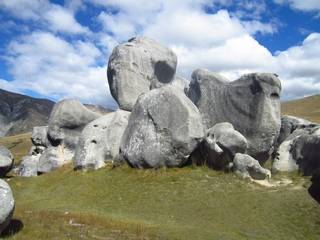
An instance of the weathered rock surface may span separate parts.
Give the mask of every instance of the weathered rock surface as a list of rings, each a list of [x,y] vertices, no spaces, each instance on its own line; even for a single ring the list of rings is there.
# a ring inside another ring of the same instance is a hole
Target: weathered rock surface
[[[37,126],[33,128],[31,140],[34,146],[42,146],[47,147],[49,143],[48,140],[47,134],[48,130],[48,126]]]
[[[138,168],[180,167],[186,163],[189,156],[199,144],[204,136],[204,131],[200,114],[195,105],[181,92],[170,86],[166,86],[161,88],[153,90],[140,96],[134,107],[129,119],[128,125],[124,133],[121,144],[121,154],[130,166]]]
[[[277,148],[274,155],[274,159],[272,169],[273,172],[288,172],[298,170],[305,175],[311,175],[316,169],[320,167],[319,155],[317,155],[317,149],[320,145],[318,142],[320,141],[319,130],[319,125],[306,120],[290,116],[283,116],[282,121],[281,132],[277,142],[280,144]]]
[[[36,155],[28,155],[23,157],[20,164],[19,165],[15,170],[16,174],[23,177],[30,177],[37,176],[38,174],[38,169],[39,159],[41,155],[42,154],[38,154]]]
[[[197,149],[192,155],[191,158],[193,162],[199,165],[207,165],[212,168],[219,170],[229,170],[232,164],[232,162],[236,153],[246,153],[248,145],[246,140],[244,136],[233,128],[232,124],[226,122],[215,125],[211,128],[207,130],[205,137]]]
[[[267,178],[271,178],[271,171],[262,167],[261,166],[257,160],[246,154],[237,153],[234,158],[233,163],[233,171],[239,176],[245,178],[249,178],[257,180],[263,180]]]
[[[188,92],[189,84],[191,82],[186,79],[181,77],[175,77],[173,81],[170,84],[170,85],[183,92],[186,93]]]
[[[57,169],[71,161],[74,155],[74,152],[69,150],[68,148],[64,148],[62,144],[57,146],[51,146],[45,149],[41,155],[39,159],[37,172],[40,173],[47,173]]]
[[[0,146],[0,177],[4,177],[12,168],[14,159],[12,153],[6,147],[2,146]]]
[[[90,123],[83,129],[76,151],[75,156],[74,165],[76,169],[97,169],[105,166],[106,162],[110,162],[112,164],[117,164],[122,161],[119,154],[121,138],[127,126],[130,112],[119,110],[118,111],[110,113],[95,120]]]
[[[128,42],[121,44],[114,49],[109,59],[107,75],[111,94],[118,103],[120,108],[124,110],[131,111],[139,95],[147,92],[151,89],[160,87],[172,81],[175,74],[177,62],[177,57],[171,50],[151,39],[144,37],[139,37],[128,40]]]
[[[188,95],[198,108],[202,116],[204,125],[207,129],[221,122],[230,122],[238,132],[244,135],[248,142],[248,154],[262,162],[268,159],[270,155],[273,151],[273,147],[277,139],[280,129],[280,102],[279,97],[281,89],[281,85],[280,81],[275,74],[261,73],[255,73],[244,75],[236,81],[230,82],[220,75],[207,71],[209,70],[199,69],[192,73],[192,80],[189,86]]]
[[[13,195],[10,186],[5,181],[0,179],[0,234],[8,225],[9,224],[13,214],[15,205]]]

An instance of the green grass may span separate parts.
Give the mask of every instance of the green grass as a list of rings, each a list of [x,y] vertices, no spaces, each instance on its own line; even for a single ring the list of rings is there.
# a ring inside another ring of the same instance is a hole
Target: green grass
[[[25,228],[8,239],[164,239],[229,239],[320,239],[320,207],[308,194],[306,188],[308,181],[295,175],[287,176],[294,180],[293,186],[267,188],[242,180],[231,174],[213,171],[204,167],[198,168],[188,167],[180,169],[138,170],[124,166],[113,169],[108,168],[90,172],[74,172],[71,166],[67,166],[52,173],[33,178],[11,178],[9,182],[13,189],[16,201],[16,209],[14,218],[23,222]],[[81,225],[81,226],[70,225],[70,220]]]

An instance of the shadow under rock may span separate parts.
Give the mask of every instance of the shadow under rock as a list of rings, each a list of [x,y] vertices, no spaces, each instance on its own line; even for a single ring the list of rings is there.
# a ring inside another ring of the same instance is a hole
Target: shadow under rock
[[[17,219],[12,219],[6,229],[1,233],[0,238],[4,238],[12,236],[16,234],[22,230],[24,226],[22,222],[23,221],[21,221]]]

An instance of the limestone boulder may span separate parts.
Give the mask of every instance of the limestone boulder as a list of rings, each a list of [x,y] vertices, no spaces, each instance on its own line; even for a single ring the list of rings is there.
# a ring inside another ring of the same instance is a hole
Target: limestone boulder
[[[47,147],[49,143],[48,142],[47,134],[48,130],[48,126],[37,126],[33,128],[31,140],[34,146],[42,146]]]
[[[41,154],[36,154],[38,155],[28,155],[23,157],[20,164],[19,165],[15,170],[16,174],[23,177],[33,177],[38,175],[38,167],[39,161]]]
[[[274,145],[278,137],[281,123],[280,118],[280,100],[281,82],[275,74],[263,73],[257,73],[247,74],[232,82],[229,81],[220,75],[204,69],[198,69],[193,72],[187,95],[199,109],[202,116],[204,125],[208,129],[220,122],[228,122],[248,140],[248,154],[252,156],[262,163],[268,159],[273,150]]]
[[[15,204],[11,188],[10,187],[6,181],[0,179],[0,226],[0,234],[8,225],[9,224],[13,214]]]
[[[182,166],[187,162],[188,158],[201,141],[204,136],[204,130],[200,113],[197,108],[186,96],[183,92],[177,90],[171,86],[167,86],[153,90],[140,96],[134,107],[129,119],[128,125],[122,138],[121,147],[121,154],[131,167],[140,168],[178,167]]]
[[[118,103],[120,108],[124,110],[131,111],[139,95],[147,92],[151,89],[160,87],[170,82],[174,79],[177,63],[177,57],[170,49],[149,38],[143,37],[137,37],[131,39],[127,42],[119,45],[114,49],[109,59],[107,74],[111,94]]]
[[[3,177],[12,169],[14,160],[13,157],[12,152],[11,154],[10,150],[3,146],[0,146],[0,177]]]
[[[108,161],[112,164],[117,164],[121,162],[120,154],[120,146],[121,138],[127,126],[130,112],[121,110],[110,113],[95,120],[90,123],[83,129],[75,154],[74,165],[76,169],[97,169],[103,167]]]
[[[197,149],[192,155],[191,158],[193,162],[199,165],[206,165],[217,170],[229,170],[232,165],[233,160],[236,153],[246,153],[248,146],[247,141],[244,136],[233,128],[232,124],[226,122],[224,123],[219,123],[215,125],[211,128],[206,131],[206,134],[202,142]]]
[[[67,149],[64,151],[74,152],[78,142],[80,136],[82,131],[87,124],[96,119],[100,117],[101,115],[90,110],[78,101],[73,99],[67,99],[56,103],[53,109],[49,119],[48,134],[48,138],[50,142],[50,145],[55,146],[61,145],[62,149]],[[65,160],[71,160],[70,158]]]
[[[271,178],[271,171],[262,167],[261,166],[257,160],[246,154],[237,153],[234,158],[233,163],[233,170],[235,174],[243,178],[247,178],[257,180],[262,180],[266,179]]]

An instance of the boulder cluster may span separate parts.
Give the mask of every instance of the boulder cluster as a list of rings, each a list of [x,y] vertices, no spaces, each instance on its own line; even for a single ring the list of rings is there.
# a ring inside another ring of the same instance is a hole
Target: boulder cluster
[[[273,157],[272,172],[298,170],[305,175],[312,175],[313,184],[309,191],[320,203],[320,126],[305,120],[289,116],[281,117],[280,108],[281,83],[277,75],[269,73],[253,73],[244,75],[232,82],[220,75],[204,69],[198,69],[193,72],[190,81],[176,75],[177,57],[170,49],[149,38],[137,37],[117,46],[113,51],[109,59],[107,74],[111,94],[119,105],[119,110],[104,115],[89,109],[76,100],[68,99],[56,103],[51,113],[48,126],[34,127],[31,140],[33,144],[28,155],[23,158],[21,164],[14,169],[18,175],[26,177],[35,176],[52,171],[72,161],[75,170],[99,169],[109,164],[113,166],[125,163],[134,168],[182,167],[189,164],[204,165],[216,170],[231,171],[243,178],[261,180],[271,178],[271,171],[262,167],[265,161]],[[6,181],[0,180],[0,232],[6,227],[13,213],[14,202],[11,190]],[[8,149],[0,146],[0,177],[5,176],[13,167],[13,157]]]
[[[243,177],[258,179],[270,178],[270,171],[260,166],[272,155],[280,130],[280,100],[281,82],[275,74],[263,73],[247,74],[232,82],[216,73],[203,69],[198,69],[193,72],[191,81],[176,76],[177,56],[168,48],[149,38],[137,37],[115,47],[109,59],[107,75],[111,94],[117,102],[120,109],[106,115],[100,115],[91,111],[76,100],[64,100],[56,104],[51,114],[48,126],[34,128],[32,137],[33,147],[17,169],[18,174],[22,176],[34,176],[54,170],[72,161],[76,170],[97,169],[109,164],[116,165],[125,162],[132,167],[137,168],[181,167],[188,164],[207,165],[214,169],[233,171]]]

